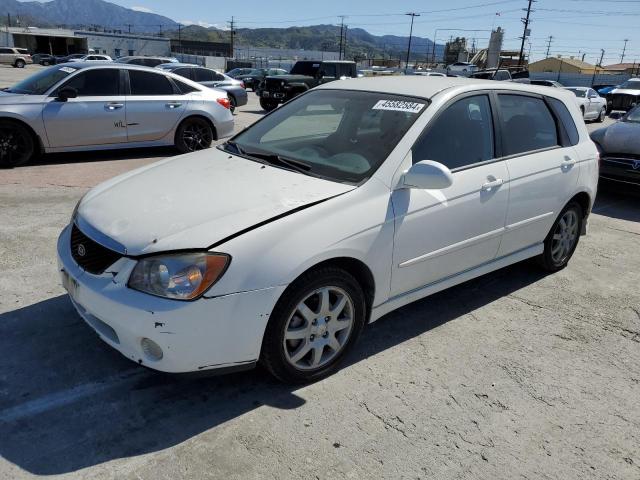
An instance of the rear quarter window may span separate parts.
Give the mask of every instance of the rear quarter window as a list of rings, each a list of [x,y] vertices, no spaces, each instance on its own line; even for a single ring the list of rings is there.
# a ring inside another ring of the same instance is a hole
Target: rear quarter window
[[[547,99],[553,110],[563,126],[568,138],[570,145],[574,146],[579,143],[579,134],[575,123],[572,116],[563,101],[549,97]]]

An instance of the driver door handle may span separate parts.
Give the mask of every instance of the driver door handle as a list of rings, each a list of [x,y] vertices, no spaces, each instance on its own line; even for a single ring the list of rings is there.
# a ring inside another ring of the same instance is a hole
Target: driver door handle
[[[562,165],[563,167],[567,167],[572,166],[576,164],[576,160],[568,156],[565,156],[563,160]]]
[[[107,103],[105,106],[107,110],[116,110],[124,107],[124,105],[123,103],[111,102],[112,103]]]
[[[504,183],[503,179],[496,179],[485,183],[481,186],[482,191],[487,191],[491,190],[500,186]]]
[[[168,102],[166,105],[168,108],[173,109],[180,107],[182,104],[179,102]]]

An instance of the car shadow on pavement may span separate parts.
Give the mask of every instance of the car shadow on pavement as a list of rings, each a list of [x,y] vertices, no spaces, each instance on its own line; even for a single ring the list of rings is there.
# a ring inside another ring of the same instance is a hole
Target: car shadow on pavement
[[[635,186],[631,188],[622,188],[618,185],[609,184],[601,181],[600,183],[596,201],[593,208],[593,213],[613,218],[635,222],[640,222],[640,188]]]
[[[298,388],[280,384],[260,368],[245,373],[197,379],[156,373],[135,365],[101,342],[76,314],[66,296],[60,296],[0,315],[0,454],[4,459],[33,474],[48,475],[68,473],[116,459],[132,457],[169,448],[265,405],[280,409],[297,409],[306,401],[295,393]],[[348,370],[361,361],[467,314],[508,294],[540,280],[545,275],[526,262],[484,276],[412,304],[394,312],[367,327],[344,367]]]
[[[28,167],[42,165],[66,164],[75,163],[98,162],[114,160],[127,160],[149,158],[163,158],[177,155],[180,153],[173,147],[151,147],[147,148],[121,149],[94,151],[72,152],[45,154],[41,155],[33,161],[27,164]]]

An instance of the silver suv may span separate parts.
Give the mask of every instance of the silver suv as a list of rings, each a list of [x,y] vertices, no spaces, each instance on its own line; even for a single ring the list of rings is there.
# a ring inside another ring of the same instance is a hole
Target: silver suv
[[[44,69],[11,87],[0,91],[0,167],[11,167],[26,163],[40,152],[53,152],[175,145],[182,153],[209,147],[213,140],[230,135],[233,130],[234,122],[226,92],[202,86],[185,78],[160,70],[141,66],[96,62],[75,62]]]
[[[23,68],[27,64],[32,64],[33,62],[32,58],[27,49],[22,48],[6,47],[0,47],[0,64],[7,64],[11,65],[15,68]]]

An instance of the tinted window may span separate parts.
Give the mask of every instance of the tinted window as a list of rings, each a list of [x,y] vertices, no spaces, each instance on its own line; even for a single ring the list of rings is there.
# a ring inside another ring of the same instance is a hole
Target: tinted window
[[[210,72],[212,73],[214,81],[224,81],[226,80],[224,76],[216,72],[212,72],[214,71]]]
[[[194,80],[198,82],[213,81],[214,81],[214,76],[212,71],[205,69],[200,68],[196,68],[193,72],[194,72]]]
[[[131,90],[131,95],[172,95],[174,92],[173,87],[168,78],[163,75],[144,71],[130,70],[129,74]]]
[[[579,136],[577,128],[573,119],[565,104],[560,100],[553,98],[547,98],[557,116],[561,121],[568,136],[571,145],[576,145],[579,140]]]
[[[0,48],[0,54],[12,54],[14,53],[12,49],[6,48]]]
[[[539,98],[517,95],[498,95],[501,112],[501,120],[504,154],[506,156],[556,146],[558,142],[555,120],[543,100]]]
[[[508,72],[498,71],[496,74],[495,79],[501,81],[508,80],[511,78]]]
[[[414,163],[424,160],[432,160],[442,163],[451,169],[489,160],[494,158],[494,137],[492,116],[489,99],[485,94],[462,99],[450,106],[433,121],[412,149],[412,157]]]
[[[198,89],[186,83],[179,80],[174,79],[174,81],[178,87],[181,93],[184,94],[190,93],[195,91],[199,91]]]
[[[336,65],[334,64],[323,64],[322,67],[322,76],[327,77],[331,77],[335,78],[337,75],[336,69]]]
[[[119,95],[119,70],[115,69],[94,69],[81,72],[64,85],[64,87],[71,87],[77,89],[79,97],[94,96],[110,96]]]
[[[144,59],[140,58],[135,58],[130,60],[129,59],[128,63],[136,65],[145,65]]]
[[[182,76],[186,78],[191,78],[191,68],[186,67],[184,68],[180,68],[172,70],[171,71],[177,75],[178,75]]]

